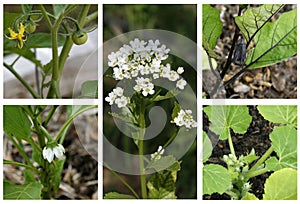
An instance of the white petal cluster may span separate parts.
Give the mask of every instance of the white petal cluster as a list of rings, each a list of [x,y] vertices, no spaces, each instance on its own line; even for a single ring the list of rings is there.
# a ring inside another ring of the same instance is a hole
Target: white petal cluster
[[[43,158],[46,159],[50,164],[53,160],[55,155],[59,160],[62,160],[64,157],[65,150],[63,146],[60,144],[58,144],[58,145],[52,148],[53,147],[44,147],[43,152]]]
[[[191,128],[197,127],[197,124],[195,120],[193,119],[192,112],[191,110],[185,110],[181,109],[178,113],[177,117],[174,118],[174,122],[176,125],[182,127],[180,126],[184,126],[188,129],[192,129]]]
[[[161,159],[162,154],[163,156],[164,150],[161,145],[160,147],[159,145],[157,152],[156,152],[152,154],[151,155],[151,160],[157,160]]]
[[[117,80],[130,79],[134,79],[136,83],[134,87],[134,91],[141,92],[145,96],[151,95],[155,93],[154,84],[150,81],[160,78],[164,78],[176,83],[176,87],[183,90],[187,83],[185,80],[181,79],[180,75],[184,72],[184,67],[178,67],[177,71],[171,69],[170,64],[162,65],[162,61],[168,58],[168,54],[170,50],[164,45],[160,44],[159,40],[154,41],[150,40],[147,42],[139,39],[135,39],[130,41],[129,45],[123,45],[117,52],[113,52],[108,55],[108,66],[113,68],[113,78]],[[111,106],[116,100],[115,95],[110,93],[106,100]]]
[[[107,97],[105,98],[105,102],[106,101],[111,105],[115,103],[118,107],[119,108],[125,107],[129,102],[129,98],[124,96],[123,93],[124,93],[124,89],[120,87],[116,87],[113,91],[109,93]]]

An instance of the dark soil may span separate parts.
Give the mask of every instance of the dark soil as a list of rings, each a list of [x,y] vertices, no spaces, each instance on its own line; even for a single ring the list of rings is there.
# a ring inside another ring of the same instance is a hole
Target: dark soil
[[[216,82],[216,78],[210,70],[203,70],[203,96],[207,98],[297,98],[297,55],[289,59],[271,66],[246,71],[237,79],[232,83],[226,87],[217,94],[212,97],[210,94]],[[233,36],[234,36],[235,26],[233,16],[236,16],[238,12],[238,5],[214,5],[221,13],[221,19],[223,26],[223,32],[214,51],[221,57],[217,62],[218,66],[217,68],[220,73],[227,60],[228,55],[231,48]],[[224,77],[223,82],[227,81],[241,69],[241,66],[232,64],[230,68]],[[277,14],[276,19],[280,13],[288,11],[296,7],[296,5],[287,5]]]
[[[252,117],[252,121],[246,133],[242,135],[234,133],[235,132],[231,131],[232,138],[235,150],[236,156],[244,155],[250,152],[253,147],[255,149],[256,155],[260,156],[264,154],[270,146],[269,134],[273,131],[274,124],[264,119],[259,113],[255,106],[249,106],[249,113]],[[204,112],[203,117],[203,128],[205,132],[207,132],[213,144],[214,148],[211,156],[205,164],[211,163],[223,165],[225,167],[226,167],[225,163],[221,159],[225,154],[229,154],[230,152],[229,146],[227,140],[223,141],[218,141],[218,137],[208,129],[209,127],[209,123],[208,118]],[[261,199],[264,192],[264,186],[265,180],[269,177],[270,173],[266,173],[249,180],[252,185],[250,192],[254,194]],[[230,199],[230,197],[226,194],[221,195],[216,193],[211,195],[204,195],[202,199],[209,200],[221,200]]]

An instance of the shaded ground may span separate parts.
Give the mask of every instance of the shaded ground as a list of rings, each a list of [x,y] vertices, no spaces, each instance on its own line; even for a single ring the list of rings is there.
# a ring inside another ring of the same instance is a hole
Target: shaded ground
[[[253,147],[255,149],[256,155],[260,156],[264,154],[270,146],[269,134],[273,131],[274,124],[264,119],[259,113],[255,106],[249,106],[249,113],[252,117],[252,121],[246,133],[242,135],[236,134],[231,130],[231,134],[235,150],[236,156],[244,155],[250,152]],[[216,144],[213,150],[212,155],[209,159],[205,164],[211,163],[223,165],[226,168],[226,164],[221,159],[225,154],[229,154],[230,152],[229,146],[227,140],[223,141],[218,141],[218,137],[208,130],[209,126],[208,118],[204,112],[203,124],[203,128],[205,132],[207,132],[213,144]],[[250,192],[254,194],[261,199],[264,192],[264,186],[265,180],[269,177],[270,173],[266,173],[249,180],[252,185]],[[211,200],[217,200],[230,199],[230,197],[226,194],[221,195],[216,193],[212,195],[204,195],[202,199]]]
[[[82,122],[76,122],[76,128],[72,124],[63,143],[66,152],[65,154],[67,159],[65,163],[57,199],[98,199],[98,163],[91,154],[85,150],[90,148],[85,144],[83,147],[81,138],[84,133],[86,137],[91,137],[91,139],[95,140],[91,145],[97,144],[97,137],[93,137],[97,134],[97,129],[93,128],[97,126],[97,121],[95,113],[88,112],[90,113],[82,115],[78,118]],[[14,183],[19,184],[24,183],[23,169],[10,165],[3,165],[4,173],[4,178],[9,180]],[[7,138],[8,137],[4,136],[4,147],[3,151],[5,159],[23,162],[21,157],[18,151]],[[66,118],[65,109],[59,109],[48,126],[51,134],[55,135],[58,130],[60,129]],[[31,147],[26,143],[24,143],[25,152],[29,155],[31,155]],[[96,153],[97,149],[95,149]]]
[[[215,98],[297,98],[297,56],[293,57],[280,63],[262,68],[248,70],[240,77],[227,87],[222,92],[215,96]],[[234,23],[233,16],[236,16],[238,12],[238,6],[234,5],[214,5],[221,13],[221,19],[223,26],[223,32],[214,51],[222,58],[217,61],[218,65],[218,71],[222,70],[221,67],[225,65],[231,46],[235,28]],[[203,97],[212,98],[209,94],[216,80],[210,70],[203,70]],[[230,69],[225,76],[223,81],[227,81],[235,74],[239,71],[241,67],[232,63]],[[295,5],[286,5],[280,12],[286,12],[296,7]]]

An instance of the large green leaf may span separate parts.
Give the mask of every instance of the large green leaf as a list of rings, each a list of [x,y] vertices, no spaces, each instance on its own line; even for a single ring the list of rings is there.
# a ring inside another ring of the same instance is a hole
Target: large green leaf
[[[31,123],[27,116],[24,112],[21,106],[13,106],[7,105],[5,106],[4,107],[4,111],[3,115],[4,117],[4,130],[6,134],[13,135],[20,140],[24,139],[26,140],[29,136],[30,138],[31,128]]]
[[[269,22],[265,24],[259,32],[254,36],[255,47],[250,50],[247,57],[246,63],[249,68],[257,68],[266,66],[274,64],[280,62],[293,56],[297,53],[297,9],[284,13],[280,16],[278,20],[273,23]]]
[[[273,131],[270,135],[270,138],[272,142],[272,146],[277,155],[279,159],[278,159],[274,157],[268,158],[270,159],[266,161],[266,167],[271,170],[276,170],[287,167],[293,168],[297,169],[297,130],[294,128],[290,126],[281,126],[279,127],[275,127]]]
[[[230,133],[230,128],[232,128],[234,132],[238,133],[243,134],[247,131],[248,126],[249,126],[252,119],[250,115],[249,114],[247,106],[220,106],[216,105],[218,106],[208,106],[204,108],[204,111],[207,115],[211,123],[210,128],[210,130],[214,132],[219,135],[220,135],[220,139],[223,140],[227,139]]]
[[[3,185],[3,196],[5,200],[36,200],[41,199],[41,196],[42,184],[36,182],[32,182],[27,184],[21,185],[17,185],[4,180]]]
[[[29,36],[25,44],[26,47],[29,48],[52,48],[52,41],[51,34],[49,33],[34,33]],[[59,47],[63,45],[65,41],[65,37],[61,35],[58,35],[58,45]]]
[[[53,12],[55,17],[57,18],[61,15],[60,14],[64,12],[68,5],[66,4],[53,4]]]
[[[292,106],[282,105],[278,106],[272,105],[261,105],[257,107],[257,108],[260,114],[267,120],[274,123],[288,124],[293,126],[293,127],[297,128],[297,106]]]
[[[217,41],[220,36],[222,32],[222,24],[220,20],[220,12],[216,9],[207,4],[202,5],[202,43],[204,48],[207,52],[210,57],[216,58],[218,57],[213,51],[217,43]]]
[[[212,150],[213,150],[211,142],[206,133],[206,132],[203,131],[202,137],[204,138],[202,138],[203,142],[203,155],[202,159],[203,157],[203,162],[206,162],[211,155],[212,154]]]
[[[240,199],[243,200],[259,200],[254,194],[247,192],[246,195],[245,195]]]
[[[106,194],[105,193],[104,199],[135,199],[135,197],[131,195],[116,193],[118,192],[110,192]]]
[[[283,5],[281,4],[265,4],[258,7],[255,7],[249,8],[244,12],[242,16],[239,16],[235,17],[235,21],[240,30],[248,41],[257,30],[262,27],[265,22],[279,10],[281,9]]]
[[[266,180],[265,185],[263,199],[266,200],[297,200],[297,170],[289,168],[285,168],[275,172]]]
[[[53,189],[55,194],[57,194],[57,193],[59,189],[60,181],[62,180],[61,175],[63,170],[64,164],[66,159],[65,158],[61,160],[56,160],[52,162],[55,162],[55,172],[53,172],[54,176],[54,185]]]
[[[9,32],[8,33],[8,28],[12,28],[13,25],[16,19],[20,17],[21,15],[20,13],[16,13],[4,12],[4,19],[3,24],[4,22],[3,31],[4,34],[8,34]]]
[[[89,81],[85,81],[82,85],[81,88],[81,96],[79,97],[85,98],[83,97],[93,98],[97,98],[98,96],[98,80],[93,80]]]
[[[164,170],[165,170],[171,167],[176,166],[178,167],[179,165],[179,169],[176,169],[177,172],[180,168],[180,164],[176,159],[174,156],[170,155],[167,156],[161,156],[161,158],[160,159],[152,160],[149,163],[146,168],[147,169],[153,169],[158,172]]]
[[[217,193],[222,194],[230,187],[231,183],[231,179],[230,175],[227,170],[227,169],[220,165],[212,164],[208,164],[210,165],[205,165],[203,168],[203,194],[208,194]]]

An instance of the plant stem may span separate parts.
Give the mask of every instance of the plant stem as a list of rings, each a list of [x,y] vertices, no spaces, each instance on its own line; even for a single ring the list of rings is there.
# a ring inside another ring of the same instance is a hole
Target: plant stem
[[[45,19],[47,25],[50,30],[52,28],[52,24],[46,10],[43,5],[40,4],[39,6],[43,16]]]
[[[113,170],[105,163],[104,162],[104,166],[111,171],[113,175],[117,177],[129,190],[133,193],[135,197],[139,199],[139,195],[137,193],[130,185],[131,184],[127,184],[129,183],[127,182],[117,173]]]
[[[252,171],[250,171],[245,174],[245,179],[247,180],[253,177],[255,177],[265,173],[269,171],[269,169],[265,168],[263,168],[258,170]]]
[[[236,156],[235,153],[235,152],[232,140],[231,135],[229,129],[228,132],[229,130],[228,138],[229,148],[230,146],[230,151],[232,155]]]
[[[26,81],[15,71],[13,67],[9,65],[4,62],[5,63],[3,63],[6,68],[22,83],[25,88],[29,91],[33,98],[40,98],[40,96]]]
[[[257,162],[252,167],[248,172],[251,172],[257,170],[258,167],[266,161],[266,160],[271,154],[274,150],[272,146],[271,146]]]
[[[29,165],[14,161],[6,160],[4,158],[3,163],[4,164],[8,164],[17,166],[24,167],[31,170],[37,174],[39,174],[39,171],[35,168]]]

